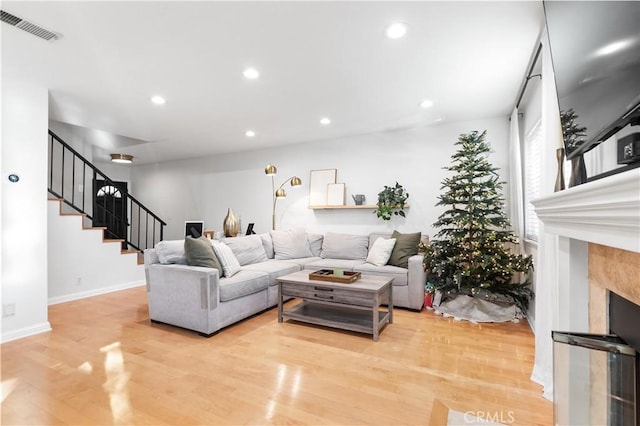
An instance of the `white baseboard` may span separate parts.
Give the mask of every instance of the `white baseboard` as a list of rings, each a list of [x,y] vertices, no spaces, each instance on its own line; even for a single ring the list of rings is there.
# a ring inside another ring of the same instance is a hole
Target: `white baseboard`
[[[535,312],[527,311],[525,315],[528,323],[534,335],[535,335],[535,316],[530,314],[534,313]],[[533,318],[534,318],[534,320],[530,319]]]
[[[10,331],[2,334],[1,338],[0,343],[6,343],[15,340],[34,335],[42,333],[51,331],[52,329],[50,324],[47,320],[46,322],[34,325],[16,330]]]
[[[120,284],[117,285],[90,290],[59,296],[48,298],[48,304],[53,305],[66,302],[100,295],[146,285],[146,280],[138,281]]]

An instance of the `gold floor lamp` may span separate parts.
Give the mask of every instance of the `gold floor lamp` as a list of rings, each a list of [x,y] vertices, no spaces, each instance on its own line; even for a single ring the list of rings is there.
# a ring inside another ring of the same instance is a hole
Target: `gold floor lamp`
[[[272,186],[273,207],[272,212],[272,229],[275,230],[276,218],[276,205],[278,198],[286,198],[286,192],[283,187],[289,181],[292,187],[296,187],[301,186],[302,182],[300,178],[296,176],[293,176],[284,181],[278,188],[276,191],[275,187],[274,176],[277,172],[277,169],[274,165],[270,164],[265,167],[265,173],[267,176],[271,176]]]

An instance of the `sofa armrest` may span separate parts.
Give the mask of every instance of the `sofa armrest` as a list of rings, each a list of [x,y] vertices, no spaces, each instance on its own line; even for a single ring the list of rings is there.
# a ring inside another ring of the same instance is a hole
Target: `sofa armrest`
[[[148,248],[143,251],[145,269],[146,269],[152,264],[159,264],[159,258],[157,252],[154,248]]]
[[[427,274],[423,265],[423,254],[419,254],[410,257],[408,260],[408,273],[407,280],[409,296],[409,308],[419,310],[422,308],[424,301],[424,288],[426,281]]]
[[[150,264],[147,270],[147,285],[149,312],[150,319],[194,330],[204,334],[210,334],[218,329],[218,322],[217,309],[219,301],[219,273],[217,269],[175,264],[168,265]]]

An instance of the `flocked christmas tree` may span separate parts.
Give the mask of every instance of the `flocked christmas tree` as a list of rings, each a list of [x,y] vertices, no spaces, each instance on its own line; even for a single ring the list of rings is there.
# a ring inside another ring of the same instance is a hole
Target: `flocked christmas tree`
[[[443,180],[441,189],[445,190],[436,205],[447,206],[433,226],[439,230],[431,244],[426,247],[424,262],[429,271],[428,282],[446,294],[463,294],[488,298],[492,295],[502,295],[518,304],[523,309],[527,307],[531,292],[527,274],[533,269],[532,258],[512,253],[511,249],[517,242],[504,211],[504,199],[501,192],[503,183],[496,172],[498,168],[492,166],[488,159],[490,148],[485,141],[486,131],[480,134],[476,131],[466,135],[461,135],[456,144],[460,149],[452,156],[452,165],[444,168],[456,174]],[[514,278],[525,275],[524,282],[519,282]]]

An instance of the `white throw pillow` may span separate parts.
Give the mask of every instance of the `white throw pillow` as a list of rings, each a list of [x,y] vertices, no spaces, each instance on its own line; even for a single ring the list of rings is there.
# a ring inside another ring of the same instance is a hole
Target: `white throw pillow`
[[[392,238],[389,239],[379,238],[376,239],[371,248],[367,257],[366,262],[378,266],[382,266],[386,265],[391,255],[393,249],[395,245],[396,239]]]
[[[267,256],[262,242],[262,238],[258,235],[248,235],[250,236],[245,236],[226,238],[223,241],[232,251],[241,266],[262,262],[267,260]]]
[[[306,234],[303,229],[297,229],[295,230],[271,231],[270,234],[272,239],[276,260],[294,259],[312,257],[313,255],[310,249]]]
[[[161,264],[187,264],[187,260],[184,248],[184,240],[167,240],[158,242],[155,246],[155,249]]]
[[[212,240],[213,249],[222,267],[225,277],[230,277],[234,275],[241,270],[241,266],[238,261],[234,255],[232,250],[225,244],[219,241]]]

